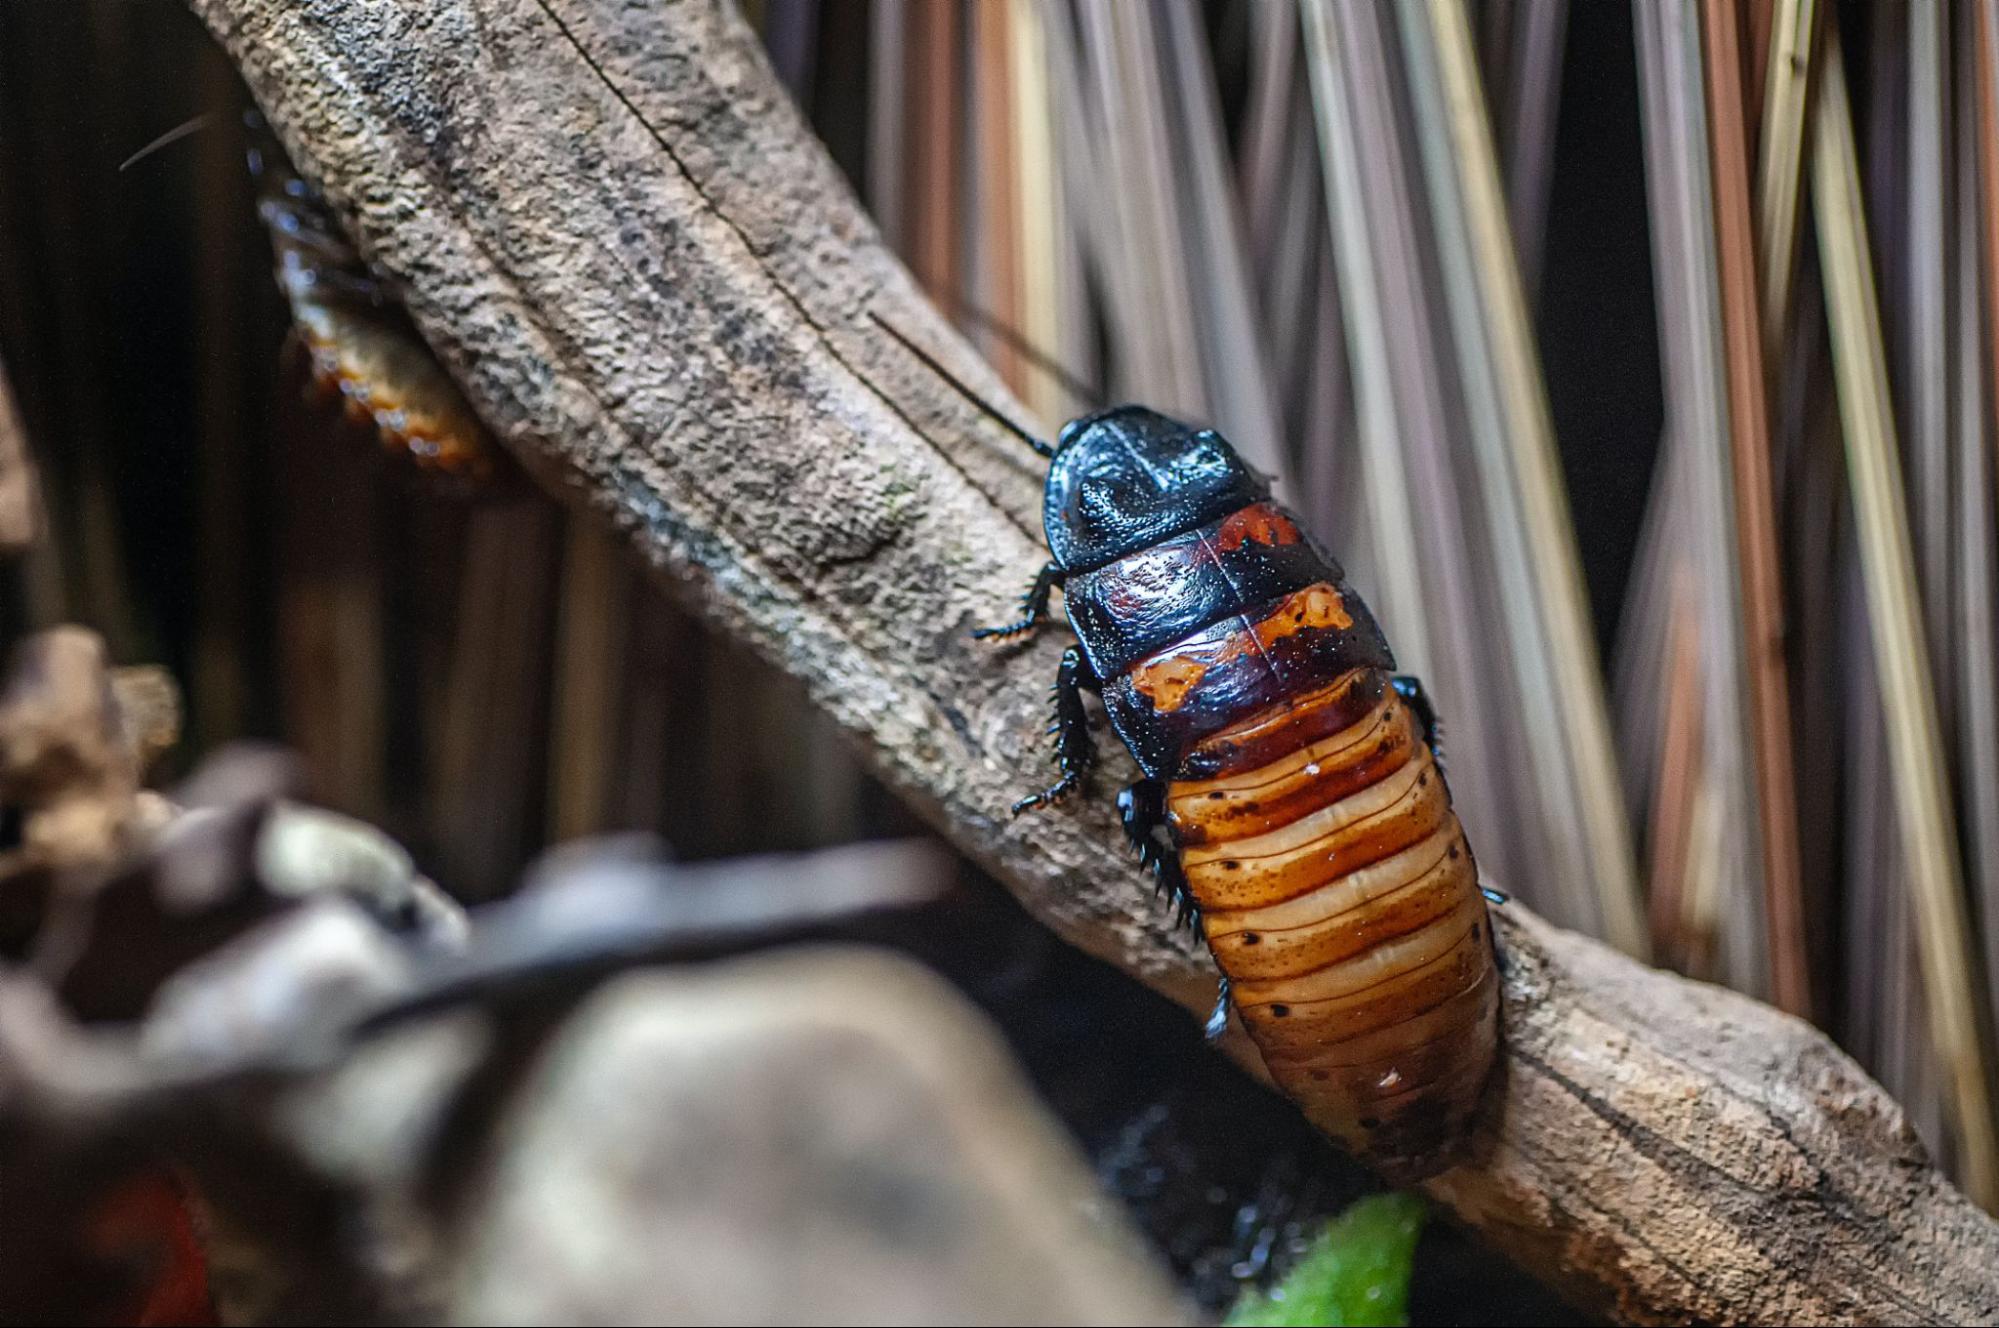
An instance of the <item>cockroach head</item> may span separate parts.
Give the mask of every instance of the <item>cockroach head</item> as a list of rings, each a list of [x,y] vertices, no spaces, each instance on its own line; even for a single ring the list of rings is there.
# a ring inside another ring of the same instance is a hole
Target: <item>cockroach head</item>
[[[1057,562],[1072,571],[1100,566],[1270,496],[1268,480],[1247,466],[1225,439],[1213,429],[1198,429],[1145,407],[1124,405],[1074,420],[1063,429],[1047,481],[1043,519],[1050,548]]]

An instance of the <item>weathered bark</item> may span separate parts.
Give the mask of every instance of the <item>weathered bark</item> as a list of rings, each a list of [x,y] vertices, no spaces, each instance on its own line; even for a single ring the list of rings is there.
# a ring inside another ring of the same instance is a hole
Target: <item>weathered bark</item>
[[[1213,997],[1213,968],[1142,891],[1102,796],[1016,823],[1004,811],[1019,790],[1046,777],[1042,711],[1059,641],[999,652],[967,641],[966,628],[1003,616],[1041,558],[1033,457],[879,332],[869,315],[886,319],[1019,419],[1022,413],[920,298],[785,99],[747,28],[718,0],[639,5],[593,0],[190,0],[234,55],[279,134],[405,293],[418,322],[495,429],[545,483],[605,513],[712,618],[803,680],[898,789],[1062,935],[1198,1011]],[[1628,1319],[1974,1321],[1999,1316],[1999,1230],[1932,1171],[1894,1106],[1852,1063],[1804,1025],[1739,997],[1647,970],[1512,908],[1504,913],[1507,1060],[1472,1163],[1434,1183],[1432,1192],[1539,1272]],[[1125,767],[1117,757],[1097,782],[1106,791]]]

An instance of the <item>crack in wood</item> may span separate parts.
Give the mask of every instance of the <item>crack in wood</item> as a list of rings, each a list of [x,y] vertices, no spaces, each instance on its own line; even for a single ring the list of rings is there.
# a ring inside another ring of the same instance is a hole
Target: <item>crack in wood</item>
[[[1006,520],[1031,541],[1039,544],[1042,536],[1019,521],[1010,509],[975,479],[943,445],[929,435],[878,382],[846,357],[795,291],[773,271],[744,227],[707,192],[663,133],[643,113],[546,0],[533,0],[591,72],[663,151],[706,209],[732,231],[771,287],[789,303],[805,325],[811,329],[826,353],[868,390]],[[866,303],[853,317],[857,326],[869,312]]]

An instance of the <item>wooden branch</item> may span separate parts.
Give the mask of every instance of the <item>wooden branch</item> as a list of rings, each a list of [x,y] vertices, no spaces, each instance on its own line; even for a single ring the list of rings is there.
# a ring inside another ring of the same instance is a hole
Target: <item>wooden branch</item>
[[[1010,799],[1046,775],[1042,712],[1060,641],[1000,652],[968,641],[966,629],[1005,614],[1043,554],[1033,457],[962,402],[870,322],[879,314],[1017,417],[1020,411],[918,295],[776,85],[750,32],[720,0],[634,5],[598,0],[189,0],[226,44],[305,173],[321,182],[372,257],[399,279],[418,322],[499,434],[547,484],[607,515],[715,621],[800,678],[903,794],[1060,934],[1198,1012],[1214,994],[1211,963],[1152,906],[1101,795],[1052,815],[1009,820]],[[1507,966],[1506,1063],[1481,1129],[1480,1160],[1433,1183],[1432,1192],[1522,1261],[1588,1302],[1631,1320],[1969,1321],[1999,1317],[1999,1229],[1932,1171],[1894,1105],[1845,1057],[1804,1025],[1740,997],[1645,969],[1514,908],[1500,911]],[[1097,782],[1105,794],[1124,769],[1117,758]]]

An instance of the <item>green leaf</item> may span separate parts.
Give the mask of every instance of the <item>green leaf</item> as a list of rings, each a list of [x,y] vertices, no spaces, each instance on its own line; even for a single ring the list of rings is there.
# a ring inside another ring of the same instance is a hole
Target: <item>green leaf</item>
[[[1424,1200],[1412,1191],[1364,1197],[1327,1224],[1284,1281],[1268,1293],[1246,1290],[1226,1318],[1227,1325],[1327,1326],[1331,1328],[1353,1328],[1364,1325],[1405,1326],[1414,1252],[1427,1210]]]

